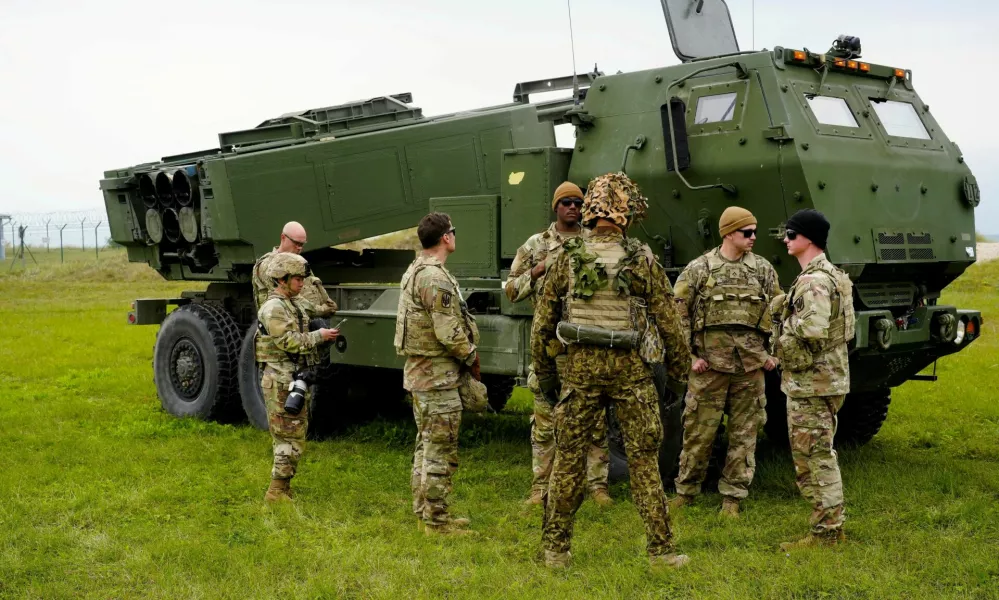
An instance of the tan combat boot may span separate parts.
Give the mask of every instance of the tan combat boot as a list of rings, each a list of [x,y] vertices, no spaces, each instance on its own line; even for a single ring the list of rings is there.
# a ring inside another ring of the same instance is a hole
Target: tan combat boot
[[[846,541],[845,534],[841,528],[828,533],[820,534],[810,533],[804,537],[795,541],[780,543],[780,550],[786,552],[796,550],[819,547],[831,547]]]
[[[592,492],[592,498],[600,507],[604,508],[612,506],[614,502],[606,489],[598,488]]]
[[[732,518],[739,518],[740,512],[740,500],[736,498],[725,496],[722,506],[719,512],[720,515]]]
[[[290,485],[290,479],[272,479],[271,483],[265,494],[264,498],[266,502],[272,503],[280,501],[291,501],[293,497]]]
[[[676,510],[686,506],[693,505],[695,498],[695,496],[683,494],[676,494],[678,495],[669,501],[669,508],[672,510]]]
[[[554,570],[559,570],[568,568],[571,562],[571,552],[558,552],[547,550],[545,550],[544,555],[545,566]]]
[[[539,505],[543,505],[543,490],[537,489],[531,491],[531,493],[529,497],[524,501],[524,504],[530,506]]]
[[[687,555],[672,553],[661,555],[649,555],[650,566],[655,570],[662,569],[678,569],[689,563],[690,559]]]

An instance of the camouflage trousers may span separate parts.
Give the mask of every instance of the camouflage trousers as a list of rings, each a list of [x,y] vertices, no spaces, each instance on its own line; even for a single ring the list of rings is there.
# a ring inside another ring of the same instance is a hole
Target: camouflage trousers
[[[632,497],[638,511],[645,524],[647,548],[650,555],[666,554],[673,550],[672,535],[667,502],[659,470],[658,459],[663,433],[659,410],[659,399],[650,378],[622,386],[595,386],[577,387],[567,384],[562,399],[555,408],[555,454],[549,487],[544,497],[545,511],[542,528],[543,547],[547,550],[566,553],[570,548],[574,517],[583,499],[585,454],[601,419],[612,401],[619,422],[628,459]]]
[[[295,416],[284,411],[284,403],[289,393],[288,388],[292,380],[270,369],[265,368],[261,380],[261,387],[268,416],[268,424],[272,440],[273,456],[272,479],[291,479],[296,474],[297,466],[304,450],[308,426],[308,414],[312,391],[310,387],[302,412]]]
[[[532,467],[533,473],[532,492],[543,492],[549,483],[555,451],[554,409],[539,393],[535,393],[534,411],[531,420]],[[591,493],[600,490],[608,490],[609,454],[606,421],[605,414],[601,414],[587,449],[585,458],[586,480],[587,488]]]
[[[452,478],[458,467],[458,436],[462,413],[451,408],[459,392],[453,390],[412,391],[414,416],[417,428],[417,433],[411,478],[411,487],[413,494],[413,512],[426,523],[443,524],[448,521],[448,497],[452,490]]]
[[[702,374],[691,371],[683,416],[683,448],[681,453],[679,473],[675,480],[677,494],[696,495],[700,493],[717,434],[723,415],[728,414],[728,447],[725,464],[718,485],[719,493],[738,499],[746,498],[756,469],[755,452],[758,434],[766,421],[766,406],[764,374],[762,369],[737,374],[723,373],[709,369]]]
[[[837,454],[833,448],[836,414],[842,406],[845,399],[844,395],[787,399],[788,428],[797,486],[805,499],[812,503],[813,511],[810,520],[811,532],[822,535],[840,529],[845,521],[844,500],[841,474],[838,464]]]

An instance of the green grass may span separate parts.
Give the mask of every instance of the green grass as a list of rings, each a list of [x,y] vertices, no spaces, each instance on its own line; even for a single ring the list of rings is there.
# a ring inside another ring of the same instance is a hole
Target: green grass
[[[105,251],[96,265],[91,252],[74,254],[66,265],[37,256],[44,264],[23,274],[0,265],[0,573],[1,598],[634,598],[999,598],[999,408],[993,386],[999,372],[999,338],[993,321],[999,313],[999,261],[974,266],[946,292],[944,300],[985,312],[984,336],[963,353],[940,360],[937,383],[911,382],[896,390],[886,426],[869,446],[840,450],[848,507],[848,545],[839,549],[809,551],[787,556],[776,551],[777,543],[805,533],[809,509],[796,493],[789,457],[763,443],[758,474],[742,520],[731,524],[717,517],[717,493],[675,518],[678,546],[694,559],[688,570],[660,575],[649,573],[644,558],[643,528],[624,484],[611,488],[618,504],[605,511],[586,501],[577,516],[573,569],[553,575],[540,566],[540,514],[521,507],[531,479],[526,394],[519,390],[510,413],[464,420],[460,467],[455,482],[455,511],[472,517],[478,538],[438,541],[423,537],[409,511],[408,477],[413,426],[408,419],[375,421],[328,441],[309,443],[296,483],[295,505],[269,508],[261,500],[269,478],[269,436],[247,426],[174,419],[161,410],[152,384],[150,366],[155,327],[127,327],[124,316],[133,297],[173,295],[192,285],[164,281],[141,265],[127,265],[120,251]]]

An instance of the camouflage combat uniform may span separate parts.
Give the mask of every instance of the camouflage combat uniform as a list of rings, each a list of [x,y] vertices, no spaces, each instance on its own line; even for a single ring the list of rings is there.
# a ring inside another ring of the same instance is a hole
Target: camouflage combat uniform
[[[327,317],[335,313],[338,309],[336,303],[329,296],[319,278],[313,275],[308,275],[305,279],[303,287],[297,297],[302,303],[303,308],[310,319],[316,317]],[[268,298],[269,293],[276,287],[273,280],[265,275],[268,260],[279,251],[276,246],[272,251],[264,254],[256,262],[252,270],[252,283],[255,305],[258,310]]]
[[[686,381],[690,349],[683,337],[671,286],[648,246],[627,238],[616,228],[598,227],[585,239],[568,240],[547,276],[537,302],[531,343],[535,371],[540,383],[549,380],[556,373],[555,355],[564,349],[555,335],[559,320],[620,330],[637,330],[654,339],[651,359],[640,350],[569,344],[559,400],[555,408],[556,451],[550,483],[545,499],[543,542],[547,554],[569,552],[574,515],[582,500],[585,451],[601,417],[609,404],[614,403],[628,457],[632,496],[646,527],[647,550],[653,558],[674,552],[669,514],[658,463],[658,455],[663,435],[658,396],[652,381],[652,370],[647,363],[665,360],[669,376],[679,381]],[[595,265],[603,265],[608,279],[589,299],[572,295],[577,283],[583,279],[574,273],[574,265],[591,273]]]
[[[750,252],[737,261],[730,261],[722,255],[719,247],[692,261],[677,279],[675,290],[685,334],[690,341],[693,357],[706,360],[709,367],[703,374],[690,370],[688,390],[685,400],[683,442],[678,476],[675,480],[677,493],[692,496],[700,493],[718,428],[724,414],[728,413],[728,451],[718,488],[722,495],[738,499],[746,498],[755,472],[755,451],[758,433],[766,421],[766,403],[763,365],[769,357],[767,336],[771,333],[769,301],[780,289],[777,274],[768,261]]]
[[[798,488],[814,508],[810,521],[812,533],[826,536],[838,534],[845,520],[842,480],[833,443],[837,412],[842,406],[850,387],[847,343],[853,338],[855,320],[852,299],[852,284],[845,273],[830,263],[823,252],[813,259],[796,279],[781,304],[781,322],[778,326],[777,354],[782,368],[782,390],[787,396],[788,429]]]
[[[458,437],[462,411],[462,402],[457,389],[461,368],[474,362],[478,340],[478,331],[472,316],[467,314],[458,284],[437,258],[420,255],[402,276],[394,344],[398,353],[405,356],[404,388],[412,393],[414,417],[418,429],[411,478],[414,512],[428,525],[444,525],[448,523],[448,497],[452,488],[452,477],[458,466]]]
[[[546,263],[550,267],[566,239],[586,234],[586,230],[581,228],[579,233],[563,233],[556,230],[556,223],[552,223],[548,230],[532,236],[518,249],[505,285],[505,294],[514,303],[526,300],[541,290],[545,276],[532,280],[531,271],[537,264]],[[543,492],[549,481],[555,449],[554,419],[551,405],[541,396],[532,364],[528,376],[528,386],[534,395],[534,409],[531,419],[532,469],[533,473],[532,494]],[[593,438],[586,455],[586,478],[589,491],[606,490],[609,467],[609,457],[605,415],[593,430]],[[565,355],[561,354],[555,359],[559,373],[564,369]]]
[[[298,416],[284,412],[284,404],[289,392],[289,386],[297,369],[306,364],[323,342],[319,331],[308,332],[308,322],[303,303],[297,296],[288,298],[273,290],[258,312],[259,329],[256,344],[256,361],[265,364],[261,380],[261,386],[268,415],[269,428],[272,438],[274,459],[271,479],[291,479],[295,474],[297,465],[303,452],[308,426],[309,396]]]

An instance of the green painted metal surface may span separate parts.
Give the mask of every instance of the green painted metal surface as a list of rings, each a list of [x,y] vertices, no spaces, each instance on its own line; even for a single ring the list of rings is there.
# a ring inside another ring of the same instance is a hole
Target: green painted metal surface
[[[502,301],[498,283],[521,242],[551,222],[550,193],[565,177],[584,187],[594,176],[624,168],[650,199],[649,218],[631,233],[649,242],[671,274],[718,242],[717,223],[721,212],[733,203],[752,210],[760,222],[756,251],[774,263],[786,287],[800,270],[781,244],[784,221],[797,209],[815,207],[832,221],[827,255],[849,272],[857,285],[858,339],[854,354],[855,388],[900,382],[933,359],[961,348],[932,336],[933,312],[955,308],[934,306],[941,290],[975,261],[974,208],[979,199],[974,177],[915,89],[911,71],[778,47],[772,50],[700,59],[669,67],[592,78],[589,89],[572,100],[543,106],[520,102],[434,118],[426,117],[403,95],[296,113],[263,122],[259,128],[223,134],[224,148],[106,172],[101,184],[114,240],[128,247],[130,260],[148,262],[168,278],[244,282],[255,257],[271,248],[284,221],[303,222],[310,236],[305,254],[331,287],[344,281],[396,282],[406,261],[371,252],[356,258],[327,247],[412,227],[433,207],[453,213],[460,246],[450,265],[458,275],[495,283],[470,290],[470,302],[491,345],[483,371],[523,376],[526,371],[529,309]],[[153,243],[144,221],[149,210],[167,213],[177,198],[142,196],[140,176],[178,170],[195,173],[198,240]],[[358,311],[345,331],[349,346],[332,360],[368,366],[399,366],[391,346],[395,305]],[[872,347],[870,328],[882,316],[897,323],[890,352]],[[577,135],[573,149],[555,149],[555,122],[574,123]],[[894,365],[890,380],[878,375],[888,364]]]

